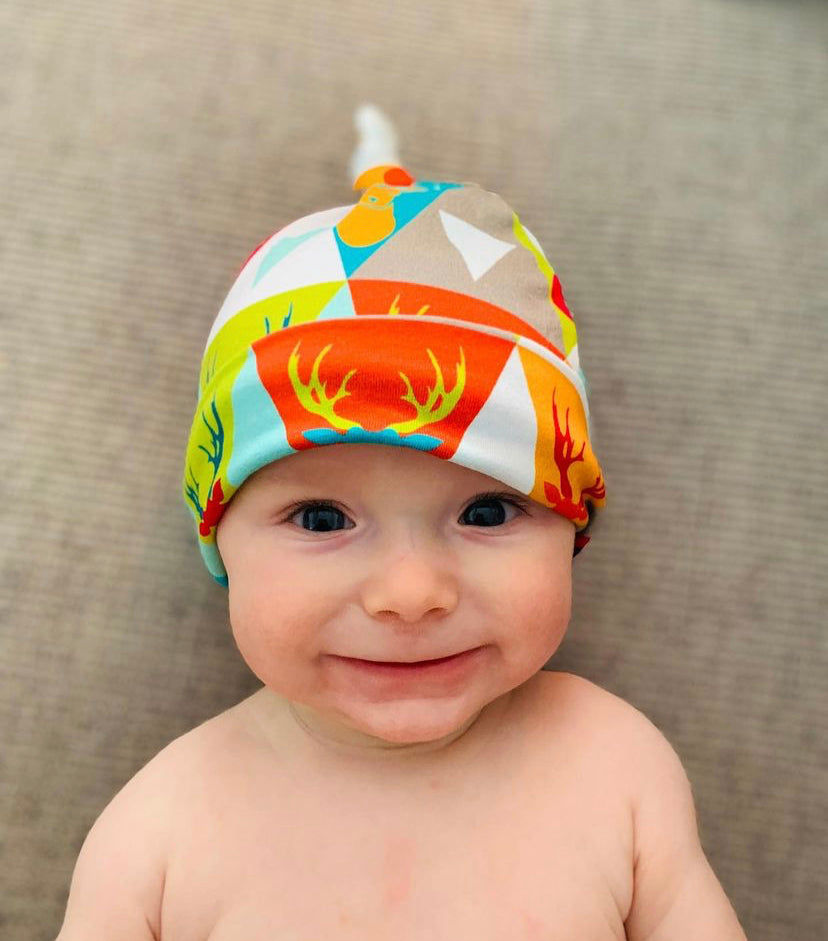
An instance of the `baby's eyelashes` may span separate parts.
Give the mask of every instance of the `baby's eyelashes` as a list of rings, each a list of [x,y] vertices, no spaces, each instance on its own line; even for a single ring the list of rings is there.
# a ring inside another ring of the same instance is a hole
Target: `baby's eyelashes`
[[[513,495],[498,492],[478,495],[467,505],[458,518],[458,523],[476,527],[489,528],[502,526],[514,519],[517,513],[525,514],[527,510],[527,501]],[[301,521],[295,524],[301,529],[312,532],[329,532],[340,527],[336,525],[344,519],[350,519],[345,510],[333,501],[322,501],[317,499],[301,501],[293,504],[289,507],[282,521],[288,523],[297,519]],[[510,506],[517,512],[511,516],[503,511],[503,505]]]

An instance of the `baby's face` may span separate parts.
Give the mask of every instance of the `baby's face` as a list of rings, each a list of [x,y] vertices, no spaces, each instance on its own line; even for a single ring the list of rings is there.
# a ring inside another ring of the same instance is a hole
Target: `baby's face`
[[[217,542],[229,576],[230,621],[239,650],[253,672],[272,691],[299,706],[300,714],[341,741],[394,743],[433,742],[454,733],[489,704],[534,676],[560,645],[570,616],[572,556],[575,530],[571,522],[494,478],[409,448],[377,445],[339,444],[315,448],[270,464],[248,479],[233,498],[218,527]],[[474,650],[445,669],[392,670],[390,676],[347,659],[408,663],[445,657]],[[480,496],[491,490],[513,495],[523,506]],[[306,499],[325,506],[301,510],[294,505]]]

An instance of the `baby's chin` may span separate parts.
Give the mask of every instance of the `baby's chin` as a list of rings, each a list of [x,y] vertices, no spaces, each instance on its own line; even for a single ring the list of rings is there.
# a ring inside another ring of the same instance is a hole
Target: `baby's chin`
[[[294,704],[292,712],[306,732],[322,743],[370,752],[397,752],[434,751],[451,746],[473,728],[491,702],[457,702],[450,704],[438,698],[377,703],[373,702],[351,703],[332,712],[322,710],[303,704]]]

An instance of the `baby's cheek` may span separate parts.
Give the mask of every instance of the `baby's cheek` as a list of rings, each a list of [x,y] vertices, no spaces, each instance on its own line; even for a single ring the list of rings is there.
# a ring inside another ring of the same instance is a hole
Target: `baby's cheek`
[[[286,693],[285,687],[296,674],[296,661],[295,652],[282,632],[272,626],[272,622],[260,612],[254,612],[249,609],[237,612],[235,617],[231,617],[231,626],[234,639],[240,655],[253,674],[265,685],[279,693]]]
[[[522,613],[525,626],[524,631],[528,633],[530,642],[541,649],[548,659],[561,643],[565,634],[571,617],[572,599],[571,579],[568,571],[556,573],[547,569],[538,573],[539,577],[534,581],[535,591],[526,593],[526,606]]]
[[[535,619],[544,623],[562,621],[567,622],[571,613],[572,593],[572,577],[571,558],[559,558],[560,548],[556,544],[549,554],[538,553],[526,558],[523,565],[519,570],[526,589],[525,597],[529,610]]]
[[[274,592],[265,590],[245,591],[240,578],[235,581],[231,578],[229,585],[229,615],[232,631],[238,647],[245,659],[256,654],[276,654],[283,645],[280,628],[283,619],[280,618],[278,600]]]
[[[319,612],[305,599],[285,593],[283,583],[274,581],[270,584],[265,581],[250,584],[250,591],[238,591],[236,595],[230,594],[230,619],[232,631],[238,650],[249,667],[266,685],[276,688],[295,682],[302,684],[308,682],[313,659],[319,648]]]

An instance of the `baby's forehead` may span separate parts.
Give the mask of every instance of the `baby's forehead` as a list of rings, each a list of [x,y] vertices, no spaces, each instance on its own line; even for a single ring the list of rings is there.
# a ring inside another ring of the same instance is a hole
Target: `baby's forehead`
[[[366,493],[379,491],[392,486],[408,488],[414,493],[435,488],[444,489],[488,488],[519,492],[507,484],[474,470],[411,447],[369,444],[335,444],[311,448],[263,466],[254,476],[261,485],[270,488],[340,487]]]

